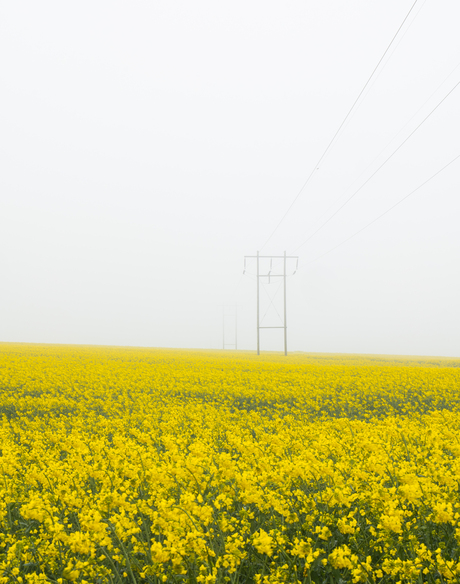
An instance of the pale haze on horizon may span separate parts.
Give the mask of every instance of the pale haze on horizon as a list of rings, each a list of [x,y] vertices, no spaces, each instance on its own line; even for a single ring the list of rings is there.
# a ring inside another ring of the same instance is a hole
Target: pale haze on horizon
[[[0,246],[1,275],[0,342],[65,343],[219,349],[222,345],[222,305],[227,305],[226,341],[233,343],[232,305],[238,305],[238,349],[255,349],[256,287],[253,260],[242,275],[245,255],[286,253],[299,256],[299,270],[287,280],[288,349],[292,351],[460,356],[460,158],[366,229],[347,240],[430,178],[460,153],[460,86],[447,95],[460,80],[460,5],[456,0],[418,1],[335,142],[270,240],[264,245],[306,181],[410,9],[414,0],[315,0],[227,2],[103,1],[70,3],[46,0],[2,3],[0,10],[1,147]],[[261,313],[265,324],[279,325],[283,292],[275,281],[261,290]],[[282,331],[262,331],[262,350],[283,350]],[[400,149],[366,182],[401,143]],[[410,135],[444,97],[438,108]]]

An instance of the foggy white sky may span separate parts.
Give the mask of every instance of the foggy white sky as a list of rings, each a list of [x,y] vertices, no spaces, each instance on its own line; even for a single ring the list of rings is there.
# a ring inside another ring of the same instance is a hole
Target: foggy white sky
[[[222,304],[239,302],[239,348],[255,349],[255,279],[241,276],[244,256],[260,249],[310,173],[411,6],[414,0],[175,1],[44,1],[4,2],[0,4],[0,146],[1,150],[0,201],[0,341],[101,344],[220,348],[222,341]],[[374,225],[320,260],[309,263],[363,227],[460,153],[460,86],[353,200],[298,252],[300,269],[288,282],[289,346],[290,350],[460,356],[460,315],[459,160]],[[460,5],[457,0],[419,0],[383,67],[335,145],[263,253],[293,252],[347,198],[378,166],[460,79],[460,67],[433,93],[460,61]],[[278,331],[262,334],[262,349],[282,349],[282,333]],[[407,125],[376,162],[375,158],[408,121]],[[232,318],[227,316],[227,342],[231,342]],[[263,323],[277,323],[273,308]],[[264,291],[261,316],[269,306]],[[273,302],[280,311],[281,292]]]

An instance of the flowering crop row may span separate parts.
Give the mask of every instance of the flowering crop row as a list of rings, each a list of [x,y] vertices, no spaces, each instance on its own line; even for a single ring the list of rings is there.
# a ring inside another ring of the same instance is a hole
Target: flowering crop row
[[[3,344],[0,355],[0,583],[112,583],[332,583],[460,582],[460,360],[293,355],[288,357],[245,353],[49,346]]]

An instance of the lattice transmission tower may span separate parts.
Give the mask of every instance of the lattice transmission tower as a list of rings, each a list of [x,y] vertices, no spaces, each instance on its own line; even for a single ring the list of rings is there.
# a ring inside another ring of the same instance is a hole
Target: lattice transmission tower
[[[238,306],[239,305],[235,304],[222,305],[222,347],[224,350],[229,347],[233,347],[236,351],[237,349],[238,323]],[[234,338],[233,342],[228,342],[228,332],[226,335],[226,331],[230,330]]]

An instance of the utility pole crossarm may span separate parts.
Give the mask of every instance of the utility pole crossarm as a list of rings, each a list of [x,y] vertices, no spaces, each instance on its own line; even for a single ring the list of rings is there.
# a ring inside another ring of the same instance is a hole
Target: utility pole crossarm
[[[286,257],[286,259],[298,259],[298,256],[284,256],[285,255],[279,256],[268,256],[254,255],[256,256],[246,255],[248,256],[244,256],[244,258],[249,258],[270,259],[284,259],[284,257]]]

